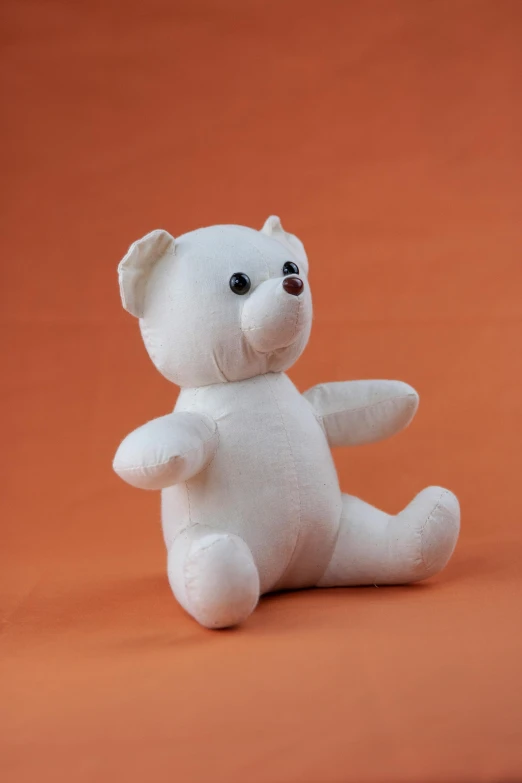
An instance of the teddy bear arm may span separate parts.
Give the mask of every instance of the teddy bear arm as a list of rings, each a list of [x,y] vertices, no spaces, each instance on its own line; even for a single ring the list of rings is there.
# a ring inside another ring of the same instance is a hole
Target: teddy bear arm
[[[410,423],[418,407],[418,394],[410,385],[399,381],[377,380],[364,380],[362,381],[336,382],[316,386],[304,393],[305,398],[309,401],[322,424],[329,442],[330,446],[351,446],[374,442],[390,437],[404,428]]]
[[[170,414],[153,420],[129,434],[122,442],[116,453],[113,464],[115,472],[128,483],[138,488],[147,489],[162,489],[187,480],[194,476],[206,467],[213,457],[217,446],[218,436],[216,423],[209,417],[193,412],[181,412]]]

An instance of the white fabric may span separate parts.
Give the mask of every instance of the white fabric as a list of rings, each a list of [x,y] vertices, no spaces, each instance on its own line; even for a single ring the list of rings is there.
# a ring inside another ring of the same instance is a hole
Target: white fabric
[[[418,395],[412,387],[400,381],[373,380],[340,382],[317,385],[303,394],[317,412],[323,424],[330,446],[351,446],[374,442],[390,436],[407,426],[414,416],[418,406]]]
[[[210,628],[222,628],[237,624],[250,614],[256,606],[260,594],[259,575],[250,550],[242,539],[234,535],[217,533],[211,528],[206,528],[200,525],[192,525],[180,533],[169,550],[168,561],[168,576],[172,589],[182,606],[203,625]]]
[[[174,242],[174,238],[167,232],[162,230],[154,230],[141,239],[131,245],[128,252],[121,262],[118,269],[120,290],[123,305],[129,312],[137,317],[141,317],[143,313],[144,299],[148,276],[154,264],[168,253]]]
[[[188,413],[173,413],[154,420],[134,431],[123,441],[114,458],[114,470],[131,485],[144,489],[158,489],[188,480],[205,468],[214,455],[218,440],[217,427],[215,421],[204,414]]]
[[[149,278],[143,296],[144,317],[139,320],[145,345],[153,362],[163,375],[181,387],[194,387],[229,381],[236,381],[268,372],[283,371],[293,364],[304,349],[310,332],[312,311],[310,290],[307,285],[299,298],[286,295],[286,308],[274,296],[274,279],[282,279],[282,267],[287,260],[298,264],[303,280],[306,267],[302,255],[269,234],[238,226],[214,226],[188,233],[171,242],[163,256],[146,265]],[[293,343],[281,352],[276,340],[273,351],[259,350],[252,344],[259,312],[274,336],[289,318],[298,319],[300,327]],[[237,272],[247,273],[253,285],[248,295],[238,296],[229,289],[229,278]],[[127,270],[120,268],[121,279],[125,282]],[[139,243],[135,243],[134,256],[139,255]],[[244,310],[245,314],[244,330],[241,325]]]
[[[419,397],[409,385],[396,381],[357,381],[319,385],[302,395],[283,372],[294,363],[306,345],[311,328],[312,306],[307,277],[308,262],[301,242],[283,229],[278,218],[270,217],[260,232],[239,226],[216,226],[191,232],[174,240],[167,232],[154,232],[132,246],[119,268],[123,305],[139,317],[142,334],[153,363],[165,376],[182,387],[174,413],[146,424],[124,439],[115,457],[114,470],[131,485],[162,490],[162,516],[165,540],[169,553],[168,579],[178,600],[201,624],[214,628],[235,624],[247,618],[262,593],[283,588],[419,581],[441,570],[451,555],[459,533],[459,502],[450,491],[432,486],[418,495],[405,510],[393,518],[340,491],[330,447],[375,442],[406,427],[416,411]],[[284,289],[283,267],[287,260],[297,264],[304,289],[297,297]],[[234,273],[246,273],[252,282],[249,292],[239,297],[228,285]]]

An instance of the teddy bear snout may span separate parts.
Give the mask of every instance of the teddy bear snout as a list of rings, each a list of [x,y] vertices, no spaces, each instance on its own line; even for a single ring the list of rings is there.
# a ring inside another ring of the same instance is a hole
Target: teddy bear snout
[[[311,300],[308,294],[308,289],[302,279],[296,276],[289,276],[285,278],[271,278],[263,282],[247,297],[242,309],[241,328],[244,336],[252,348],[261,353],[270,353],[290,346],[297,342],[305,333],[311,320]]]
[[[304,284],[300,277],[294,276],[289,277],[285,277],[282,284],[284,290],[289,294],[295,296],[299,296],[302,292],[304,288]]]

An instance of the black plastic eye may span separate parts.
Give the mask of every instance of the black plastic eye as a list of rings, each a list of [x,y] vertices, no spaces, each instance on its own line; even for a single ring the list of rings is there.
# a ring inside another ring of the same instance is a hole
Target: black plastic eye
[[[236,273],[231,276],[229,283],[231,289],[234,293],[238,295],[242,295],[246,294],[250,290],[251,286],[250,278],[246,274],[242,273]]]
[[[286,261],[283,267],[283,275],[291,275],[289,274],[298,275],[299,273],[299,269],[297,265],[293,262],[289,261]]]

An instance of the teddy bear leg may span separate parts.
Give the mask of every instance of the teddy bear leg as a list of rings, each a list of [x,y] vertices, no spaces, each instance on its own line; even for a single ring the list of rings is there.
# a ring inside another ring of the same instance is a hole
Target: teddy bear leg
[[[215,629],[233,626],[245,620],[255,608],[259,598],[259,575],[250,550],[244,540],[235,535],[221,532],[198,524],[187,528],[177,535],[168,551],[168,575],[170,584],[176,598],[186,611],[205,627]]]
[[[352,496],[344,495],[338,540],[330,562],[318,585],[322,587],[379,584],[404,584],[427,579],[442,570],[452,555],[458,536],[460,524],[460,511],[457,498],[448,490],[438,487],[428,487],[418,494],[403,511],[393,517]]]

